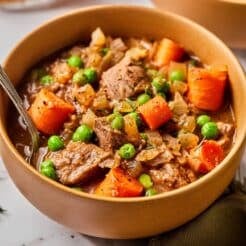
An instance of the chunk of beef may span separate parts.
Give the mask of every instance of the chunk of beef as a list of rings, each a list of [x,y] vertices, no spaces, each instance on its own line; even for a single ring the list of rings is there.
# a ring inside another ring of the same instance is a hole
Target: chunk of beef
[[[66,58],[68,56],[80,56],[80,58],[82,54],[85,53],[85,49],[84,47],[80,45],[77,45],[73,47],[68,51],[68,55],[66,52],[65,56],[66,54]]]
[[[104,168],[102,169],[107,168],[112,168],[114,166],[115,162],[115,160],[111,158],[108,158],[104,160],[100,163],[99,162],[99,167]]]
[[[134,89],[134,91],[135,93],[133,94],[138,94],[143,93],[147,90],[145,89],[148,89],[150,85],[149,81],[143,81],[143,80],[139,82]]]
[[[221,135],[230,137],[232,136],[234,132],[234,128],[233,124],[221,122],[218,122],[216,123]]]
[[[112,128],[105,117],[99,117],[95,119],[94,130],[98,138],[100,147],[107,151],[111,151],[115,148],[116,148],[120,147],[123,143],[125,138],[123,133],[117,130],[113,129]]]
[[[167,145],[163,144],[162,145],[156,148],[146,149],[142,150],[136,157],[136,160],[140,162],[142,162],[149,166],[155,166],[166,163],[170,162],[174,157],[171,152],[166,146]]]
[[[60,136],[61,134],[62,139],[66,140],[64,141],[66,142],[70,140],[76,128],[79,126],[80,116],[76,114],[71,114],[73,115],[70,115],[68,120],[64,123],[64,128],[61,133]]]
[[[153,131],[149,130],[144,133],[147,135],[147,142],[151,145],[156,147],[161,145],[163,144],[163,140],[161,135],[160,135],[159,131]]]
[[[196,177],[194,173],[191,169],[185,167],[178,164],[171,164],[170,163],[163,165],[162,169],[156,170],[150,170],[150,175],[155,185],[155,188],[160,192],[164,192],[172,190],[181,187],[190,183],[196,180]]]
[[[127,49],[127,47],[121,38],[115,38],[117,39],[113,39],[110,45],[110,49],[115,50],[113,51],[118,51],[125,52]]]
[[[121,166],[122,166],[124,170],[126,170],[128,174],[132,177],[137,178],[143,171],[144,170],[142,165],[139,161],[133,160],[123,160],[121,164]]]
[[[169,149],[166,149],[160,153],[157,157],[147,163],[150,166],[158,166],[158,165],[170,162],[174,157]]]
[[[229,148],[231,143],[231,139],[226,135],[223,136],[218,140],[217,141],[218,144],[225,150]]]
[[[173,115],[172,119],[176,122],[179,122],[181,116],[182,116],[189,113],[189,109],[186,101],[185,100],[179,92],[176,92],[172,101],[169,101],[168,105],[171,110],[172,110]]]
[[[105,87],[108,97],[112,99],[116,99],[118,100],[127,98],[134,95],[135,93],[135,87],[136,85],[144,80],[144,69],[139,66],[133,64],[130,58],[127,56],[121,61],[117,64],[102,74],[102,79],[100,82],[103,87]]]
[[[220,121],[216,123],[219,131],[220,133],[220,137],[218,141],[216,142],[222,146],[224,150],[228,151],[231,144],[231,139],[233,136],[235,129],[234,125],[230,123],[225,123]]]
[[[112,160],[110,152],[105,151],[93,144],[87,144],[80,142],[69,142],[65,149],[58,151],[49,153],[47,157],[53,161],[55,166],[58,177],[60,182],[67,185],[72,185],[80,183],[88,180],[92,176],[100,169],[99,165],[107,160]]]
[[[164,134],[163,137],[164,143],[166,143],[167,147],[171,150],[172,154],[176,156],[180,156],[181,155],[180,151],[181,147],[180,141],[176,138],[175,138],[168,134]]]
[[[113,39],[110,44],[110,48],[112,56],[111,59],[112,65],[117,64],[124,56],[127,49],[127,47],[121,38],[115,38],[117,39]]]
[[[205,112],[200,109],[197,108],[194,104],[190,103],[188,103],[188,107],[190,112],[193,114],[198,115],[205,114]]]
[[[181,150],[181,154],[180,156],[176,156],[177,163],[181,164],[179,165],[184,165],[188,164],[188,160],[190,156],[188,151],[184,149]]]
[[[160,154],[160,150],[159,150],[156,148],[153,148],[149,149],[145,149],[140,152],[136,157],[136,160],[142,162],[148,162],[154,159]]]

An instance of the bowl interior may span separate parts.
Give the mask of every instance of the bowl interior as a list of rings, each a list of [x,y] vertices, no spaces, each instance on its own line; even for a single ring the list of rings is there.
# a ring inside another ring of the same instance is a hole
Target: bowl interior
[[[226,2],[234,4],[241,4],[245,5],[246,3],[246,1],[244,0],[219,0],[222,2]]]
[[[7,58],[4,64],[5,70],[15,85],[17,85],[27,70],[41,59],[60,49],[82,40],[88,40],[92,31],[97,27],[101,27],[104,32],[113,36],[144,37],[159,39],[163,37],[168,37],[182,44],[185,48],[198,56],[205,64],[226,64],[228,68],[233,98],[233,104],[237,126],[237,135],[235,139],[235,144],[226,159],[228,160],[240,147],[245,137],[246,127],[246,113],[242,106],[245,102],[246,88],[246,81],[242,69],[235,58],[227,47],[216,37],[198,25],[184,18],[168,13],[164,13],[150,9],[141,7],[117,6],[104,6],[78,10],[48,22],[38,28],[20,41]],[[6,136],[5,141],[11,145],[10,141],[6,134],[6,120],[7,106],[8,100],[1,92],[0,99],[0,130],[1,134]],[[15,151],[12,145],[13,152]]]

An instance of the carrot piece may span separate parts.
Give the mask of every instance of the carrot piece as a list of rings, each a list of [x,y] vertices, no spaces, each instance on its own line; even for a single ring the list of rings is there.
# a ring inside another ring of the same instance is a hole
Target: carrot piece
[[[188,96],[189,100],[198,108],[206,110],[216,111],[220,108],[223,102],[224,93],[226,85],[227,75],[227,69],[208,69],[202,68],[190,67],[188,71],[188,85],[189,89]]]
[[[224,153],[223,148],[215,141],[211,140],[209,141],[205,141],[201,148],[201,160],[204,164],[208,166],[210,170],[212,169],[222,161],[224,157]]]
[[[33,121],[37,128],[37,129],[46,134],[53,134],[57,132],[62,126],[65,120],[66,120],[70,113],[74,112],[74,107],[70,104],[58,97],[52,92],[46,89],[42,89],[37,95],[28,112]]]
[[[193,157],[189,159],[189,163],[192,169],[197,172],[202,173],[206,173],[210,171],[222,161],[224,157],[224,153],[223,149],[216,141],[210,140],[209,141],[205,141],[199,149],[195,151],[194,155]]]
[[[95,194],[102,196],[117,197],[136,197],[141,195],[143,191],[143,187],[138,181],[127,174],[119,167],[113,167],[107,175],[105,179],[104,179],[95,190]]]
[[[167,65],[172,61],[179,61],[182,57],[184,53],[184,49],[180,45],[169,39],[165,38],[163,39],[162,39],[158,47],[157,46],[157,51],[155,55],[154,60],[155,64],[160,67],[166,65]]]
[[[138,110],[142,117],[149,127],[152,130],[156,129],[166,122],[172,117],[172,113],[165,100],[161,96],[157,96],[155,97],[139,107],[138,106]]]

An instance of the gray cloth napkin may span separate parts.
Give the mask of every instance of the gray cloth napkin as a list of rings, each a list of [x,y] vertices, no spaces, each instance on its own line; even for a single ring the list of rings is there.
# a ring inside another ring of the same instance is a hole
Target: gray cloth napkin
[[[239,183],[233,183],[217,201],[197,218],[183,226],[171,231],[150,239],[148,245],[151,246],[204,246],[240,246],[246,245],[246,193],[243,188]]]

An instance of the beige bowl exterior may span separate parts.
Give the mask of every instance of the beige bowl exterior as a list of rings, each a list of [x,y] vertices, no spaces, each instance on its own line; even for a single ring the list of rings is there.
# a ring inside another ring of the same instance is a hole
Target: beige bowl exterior
[[[246,0],[152,0],[156,5],[159,8],[166,11],[171,11],[178,14],[185,16],[203,25],[211,31],[217,35],[226,43],[230,46],[236,48],[246,48],[246,33],[244,25],[246,22]]]
[[[149,198],[103,198],[70,189],[41,175],[32,167],[28,165],[13,146],[6,132],[6,117],[8,101],[2,91],[0,95],[0,150],[7,169],[15,184],[26,198],[39,210],[56,221],[82,233],[99,237],[124,239],[144,237],[154,235],[174,228],[192,219],[206,209],[223,191],[232,179],[241,157],[243,149],[246,129],[245,101],[246,89],[246,81],[242,70],[236,59],[227,47],[213,35],[193,22],[175,15],[141,7],[117,6],[102,6],[77,10],[48,22],[43,25],[24,38],[12,51],[5,62],[4,67],[14,84],[17,85],[27,69],[45,56],[63,47],[70,45],[79,40],[88,39],[91,31],[100,26],[107,34],[125,36],[144,36],[156,38],[169,37],[183,44],[185,48],[192,51],[200,57],[203,62],[211,64],[227,64],[229,72],[233,94],[236,120],[238,125],[237,136],[232,150],[222,163],[211,172],[199,180],[183,188]]]

